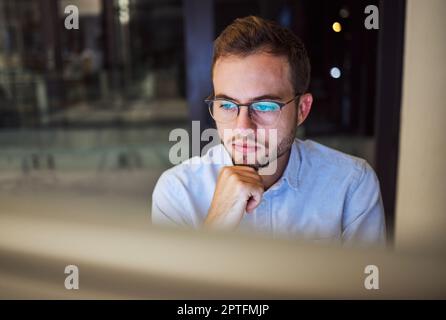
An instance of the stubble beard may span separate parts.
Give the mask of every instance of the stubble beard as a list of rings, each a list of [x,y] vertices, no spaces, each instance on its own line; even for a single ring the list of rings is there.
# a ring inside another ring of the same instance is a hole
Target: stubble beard
[[[270,163],[280,158],[289,152],[296,137],[297,127],[293,127],[289,133],[280,141],[277,147],[277,151],[274,156],[270,157],[266,157],[262,163],[258,163],[257,158],[255,163],[248,163],[248,155],[243,155],[243,160],[241,163],[235,159],[233,153],[229,150],[228,150],[228,146],[224,145],[230,154],[234,165],[251,167],[257,171],[262,168],[268,167]],[[263,146],[265,154],[270,155],[269,144]],[[230,147],[233,140],[231,140],[229,148]]]

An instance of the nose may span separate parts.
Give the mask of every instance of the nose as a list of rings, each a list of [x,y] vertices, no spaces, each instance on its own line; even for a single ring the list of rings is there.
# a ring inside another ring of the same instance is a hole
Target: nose
[[[249,111],[247,106],[241,106],[240,109],[239,116],[238,114],[236,126],[239,129],[255,129],[256,126],[251,119],[249,115]]]

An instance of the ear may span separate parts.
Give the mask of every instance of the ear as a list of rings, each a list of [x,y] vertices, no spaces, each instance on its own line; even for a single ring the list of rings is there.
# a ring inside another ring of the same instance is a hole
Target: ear
[[[302,95],[299,99],[298,111],[297,124],[298,126],[302,124],[305,120],[309,114],[312,106],[313,98],[311,94],[307,93]]]

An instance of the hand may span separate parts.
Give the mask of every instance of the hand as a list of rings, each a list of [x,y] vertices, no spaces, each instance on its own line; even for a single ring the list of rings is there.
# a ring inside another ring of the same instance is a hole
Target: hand
[[[206,218],[203,225],[205,228],[218,229],[226,229],[233,230],[238,226],[245,212],[251,212],[260,204],[264,190],[261,176],[253,168],[246,166],[228,166],[222,168],[219,174],[212,202]]]

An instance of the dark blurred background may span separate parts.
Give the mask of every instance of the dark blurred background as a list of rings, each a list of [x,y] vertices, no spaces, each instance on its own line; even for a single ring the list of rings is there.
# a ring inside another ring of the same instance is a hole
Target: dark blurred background
[[[55,196],[68,197],[72,203],[85,211],[92,209],[82,200],[91,197],[101,203],[115,204],[126,214],[135,214],[145,223],[149,222],[151,192],[161,172],[172,165],[168,162],[169,132],[175,128],[190,129],[192,119],[201,121],[201,131],[213,125],[203,100],[211,91],[210,70],[213,39],[235,18],[253,14],[277,21],[293,30],[306,44],[312,64],[311,90],[315,101],[310,117],[299,130],[298,137],[312,139],[342,151],[364,158],[376,169],[382,185],[390,236],[393,230],[402,56],[404,1],[389,2],[346,0],[276,0],[182,0],[0,0],[0,197],[5,201],[15,195],[34,194],[51,203]],[[380,5],[380,30],[366,30],[364,8],[371,4]],[[64,28],[66,6],[71,4],[79,8],[79,30]],[[382,108],[397,116],[385,121],[380,116]]]

